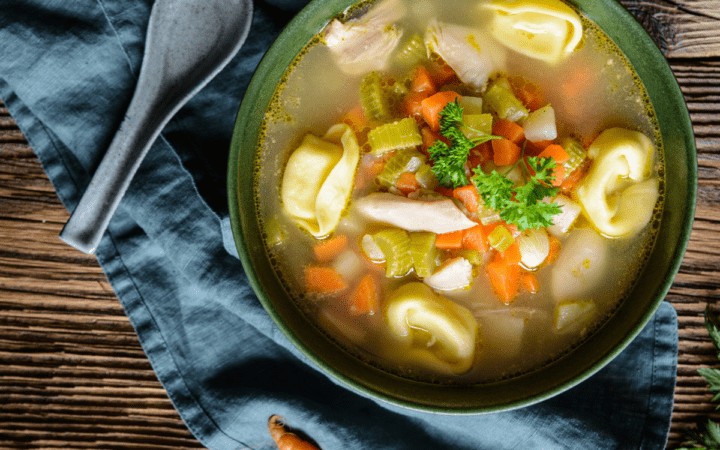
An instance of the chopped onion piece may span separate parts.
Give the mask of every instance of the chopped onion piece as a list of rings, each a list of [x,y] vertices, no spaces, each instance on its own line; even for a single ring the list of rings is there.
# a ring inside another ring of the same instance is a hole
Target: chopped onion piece
[[[533,142],[548,140],[553,140],[557,138],[557,130],[554,109],[549,104],[537,110],[532,112],[531,112],[523,124],[526,139]]]
[[[427,285],[437,290],[453,290],[462,289],[469,286],[472,281],[472,265],[468,260],[462,257],[457,257],[448,261],[444,264],[436,271],[431,275],[423,280]]]
[[[548,255],[550,247],[549,240],[547,233],[544,229],[527,229],[517,239],[518,246],[521,254],[521,262],[527,269],[534,269],[544,262]]]
[[[367,234],[362,237],[361,246],[363,251],[367,257],[374,261],[385,261],[385,256],[383,252],[377,244],[371,234]]]
[[[552,202],[558,204],[563,212],[557,214],[552,218],[553,224],[547,229],[551,234],[557,237],[559,237],[567,234],[577,218],[578,218],[582,210],[582,206],[575,202],[568,197],[563,195],[559,195],[550,201]]]
[[[564,242],[558,258],[552,267],[551,276],[551,283],[553,295],[557,303],[567,300],[582,300],[591,298],[598,289],[602,289],[602,284],[606,278],[608,267],[610,263],[608,256],[608,241],[591,228],[580,228],[572,231]]]
[[[346,250],[335,258],[332,263],[332,267],[346,280],[353,279],[359,276],[363,268],[361,258],[354,250]]]

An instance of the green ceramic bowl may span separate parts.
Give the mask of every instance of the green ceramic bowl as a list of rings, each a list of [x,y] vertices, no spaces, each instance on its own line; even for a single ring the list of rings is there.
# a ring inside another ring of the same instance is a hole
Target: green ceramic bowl
[[[580,0],[572,2],[611,37],[631,62],[646,87],[657,116],[665,146],[666,175],[665,208],[656,244],[636,287],[612,318],[596,333],[568,355],[545,367],[520,377],[496,383],[462,387],[425,384],[398,377],[369,366],[344,351],[315,328],[289,298],[275,274],[263,247],[253,196],[253,169],[258,133],[265,110],[284,71],[307,42],[337,14],[352,4],[353,0],[314,0],[293,19],[267,52],[252,79],[238,114],[231,145],[228,176],[229,209],[237,248],[247,275],[262,304],[280,329],[306,356],[333,377],[359,393],[397,405],[431,412],[476,414],[501,411],[529,405],[558,394],[591,376],[618,355],[637,335],[648,322],[666,294],[680,265],[688,241],[694,214],[697,182],[696,152],[690,119],[678,85],[665,59],[647,33],[624,8],[614,1]]]

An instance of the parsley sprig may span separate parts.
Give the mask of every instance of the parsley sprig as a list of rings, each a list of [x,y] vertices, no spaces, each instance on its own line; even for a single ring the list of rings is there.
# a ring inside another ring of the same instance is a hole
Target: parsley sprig
[[[552,217],[562,211],[557,203],[548,203],[541,201],[546,197],[554,197],[559,193],[559,189],[551,185],[554,178],[553,169],[557,166],[553,158],[540,158],[536,156],[524,158],[524,145],[520,160],[505,173],[512,171],[516,166],[520,167],[525,181],[524,185],[514,187],[514,182],[509,179],[495,169],[489,174],[484,173],[480,167],[474,169],[475,175],[473,179],[481,197],[487,206],[498,212],[501,218],[509,224],[515,224],[520,231],[530,228],[540,228],[552,225]]]
[[[432,170],[441,186],[453,188],[467,185],[469,182],[465,173],[464,165],[468,158],[471,149],[483,143],[501,137],[490,135],[486,135],[471,139],[466,136],[462,130],[467,129],[479,132],[463,123],[463,109],[457,99],[453,102],[449,102],[440,113],[440,135],[448,140],[449,144],[439,139],[427,149],[433,162]]]
[[[709,418],[705,427],[705,432],[699,431],[692,432],[687,435],[686,439],[678,450],[698,450],[702,449],[711,450],[720,449],[720,425]],[[712,342],[718,354],[720,360],[720,317],[712,311],[708,305],[705,311],[705,324]],[[713,402],[720,400],[720,370],[711,368],[699,368],[698,373],[705,378],[708,383],[710,392],[714,393]],[[716,409],[720,409],[719,405]]]
[[[551,185],[554,178],[553,169],[557,166],[553,158],[524,157],[524,145],[521,157],[507,173],[519,165],[526,183],[515,188],[513,181],[494,170],[489,174],[485,174],[480,167],[475,168],[473,180],[485,205],[498,212],[501,218],[508,224],[515,224],[521,231],[530,228],[540,228],[552,225],[552,217],[562,211],[557,203],[548,203],[541,201],[546,197],[554,197],[560,190]],[[463,129],[474,129],[463,123],[463,109],[456,100],[446,105],[440,113],[440,134],[449,141],[449,145],[438,139],[428,150],[433,163],[432,170],[441,186],[454,188],[469,184],[464,167],[471,149],[484,142],[502,137],[490,135],[485,135],[471,140],[463,133]]]

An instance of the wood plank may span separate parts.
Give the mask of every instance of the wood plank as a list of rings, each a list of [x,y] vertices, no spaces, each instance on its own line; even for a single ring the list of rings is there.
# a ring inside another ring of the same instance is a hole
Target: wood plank
[[[671,58],[707,58],[720,56],[720,36],[717,32],[717,24],[720,19],[720,8],[717,0],[619,0],[648,32],[665,56]]]

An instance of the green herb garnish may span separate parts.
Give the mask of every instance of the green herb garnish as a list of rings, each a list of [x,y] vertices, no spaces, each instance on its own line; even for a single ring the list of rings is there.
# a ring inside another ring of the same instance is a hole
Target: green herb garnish
[[[708,419],[704,432],[700,431],[691,432],[686,435],[686,439],[678,450],[696,450],[705,449],[707,450],[720,449],[720,425],[712,420]],[[705,324],[711,339],[720,360],[720,318],[712,312],[708,304],[705,311]],[[720,370],[711,368],[701,368],[697,371],[708,382],[709,390],[715,394],[712,400],[714,402],[720,399]],[[719,405],[716,409],[720,409]]]
[[[454,188],[467,185],[469,182],[465,173],[464,166],[468,158],[470,150],[476,146],[493,139],[501,137],[490,135],[486,135],[472,139],[465,136],[461,130],[466,129],[477,131],[463,123],[463,109],[457,99],[453,102],[449,102],[440,113],[440,134],[449,141],[449,145],[441,140],[437,140],[428,150],[433,163],[432,170],[438,180],[440,186]]]
[[[558,203],[548,203],[541,201],[546,197],[554,197],[560,191],[551,184],[554,179],[553,169],[557,166],[553,158],[523,157],[524,147],[519,161],[505,173],[508,173],[517,166],[521,167],[526,183],[522,186],[514,187],[514,183],[504,175],[494,170],[489,174],[485,174],[480,167],[474,169],[475,175],[473,179],[480,195],[486,205],[499,213],[500,217],[508,224],[515,224],[520,231],[530,228],[540,228],[552,225],[552,217],[562,211]],[[526,164],[518,164],[525,160]]]
[[[677,450],[720,450],[720,426],[711,420],[708,420],[706,427],[706,432],[704,433],[697,431],[688,433],[685,440]]]
[[[505,222],[517,225],[519,230],[552,226],[552,217],[562,211],[557,203],[546,203],[541,200],[546,197],[554,197],[560,190],[551,186],[554,179],[553,170],[557,165],[552,158],[524,157],[524,146],[523,154],[513,168],[522,160],[527,164],[520,164],[526,183],[516,188],[511,180],[494,170],[491,174],[486,174],[478,167],[474,169],[475,175],[473,179],[480,195],[487,206],[498,212]],[[438,139],[428,150],[433,162],[432,170],[438,180],[439,185],[452,188],[464,186],[469,183],[464,168],[471,149],[489,140],[503,138],[499,136],[486,135],[473,139],[468,138],[461,130],[466,129],[477,131],[463,123],[463,109],[457,100],[446,105],[440,113],[440,134],[448,140],[450,145]]]

